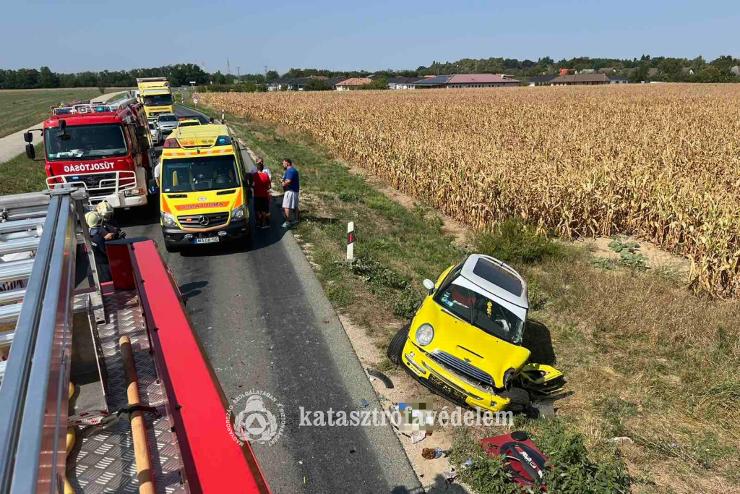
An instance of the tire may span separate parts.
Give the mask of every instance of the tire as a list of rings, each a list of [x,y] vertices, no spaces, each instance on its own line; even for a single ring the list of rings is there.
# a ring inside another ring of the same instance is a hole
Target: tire
[[[400,365],[402,361],[402,352],[410,330],[410,323],[399,330],[390,342],[387,349],[387,356],[392,363],[396,365]]]

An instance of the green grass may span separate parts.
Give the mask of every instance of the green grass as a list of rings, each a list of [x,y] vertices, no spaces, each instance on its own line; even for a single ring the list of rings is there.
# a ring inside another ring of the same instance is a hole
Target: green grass
[[[534,355],[551,340],[558,367],[565,371],[572,396],[556,403],[561,424],[552,426],[552,436],[569,434],[574,445],[580,436],[588,450],[588,471],[621,482],[620,471],[613,471],[613,436],[627,436],[635,442],[619,448],[638,492],[724,492],[723,487],[738,480],[740,427],[733,413],[740,405],[740,388],[736,374],[740,364],[740,340],[736,337],[740,321],[740,301],[720,301],[694,295],[676,280],[622,261],[603,269],[585,247],[550,240],[518,221],[493,225],[486,233],[470,234],[468,245],[506,260],[528,279],[531,305],[530,318],[540,323],[542,341],[529,343]],[[382,354],[390,338],[407,319],[422,294],[421,279],[436,278],[442,270],[465,255],[465,249],[445,232],[437,214],[419,206],[405,206],[391,199],[306,136],[267,124],[226,116],[230,124],[275,173],[283,157],[292,157],[302,175],[302,220],[296,232],[313,262],[326,292],[333,304],[368,332]],[[355,221],[357,238],[355,250],[358,261],[349,266],[344,260],[347,221]],[[521,423],[522,428],[537,429],[539,421]]]
[[[46,185],[45,181],[46,177],[43,161],[33,161],[27,158],[24,153],[4,163],[0,163],[0,195],[39,191],[45,189]],[[42,156],[41,145],[36,145],[36,156]]]
[[[0,131],[0,138],[38,123],[48,117],[50,112],[50,106],[64,102],[66,103],[93,98],[101,94],[98,88],[71,88],[65,89],[15,90],[0,90]]]

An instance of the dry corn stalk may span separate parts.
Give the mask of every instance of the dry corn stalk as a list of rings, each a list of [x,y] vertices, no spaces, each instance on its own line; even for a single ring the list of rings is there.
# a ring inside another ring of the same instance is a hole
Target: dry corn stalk
[[[693,259],[693,285],[723,297],[740,296],[740,85],[703,85],[669,84],[646,86],[509,88],[505,89],[246,94],[242,93],[205,93],[201,99],[208,105],[250,118],[279,123],[310,134],[348,160],[388,180],[396,189],[434,205],[445,213],[478,229],[514,214],[566,238],[631,233]]]

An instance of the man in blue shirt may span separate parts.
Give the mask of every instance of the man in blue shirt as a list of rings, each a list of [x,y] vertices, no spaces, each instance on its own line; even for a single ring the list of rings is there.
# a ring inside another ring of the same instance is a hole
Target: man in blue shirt
[[[282,223],[282,227],[287,228],[298,222],[299,216],[299,191],[300,187],[299,180],[299,174],[293,165],[292,160],[285,158],[282,163],[285,170],[282,183],[284,191],[283,201],[282,205],[286,222]],[[291,210],[293,213],[293,221],[291,221]]]

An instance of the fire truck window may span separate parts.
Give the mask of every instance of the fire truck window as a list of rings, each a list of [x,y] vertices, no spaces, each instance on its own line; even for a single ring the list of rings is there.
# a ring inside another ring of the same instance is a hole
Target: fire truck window
[[[58,128],[49,128],[45,130],[44,142],[46,147],[47,157],[50,161],[61,160],[77,160],[123,156],[127,155],[129,147],[126,142],[123,130],[120,125],[104,125],[66,126],[66,137],[62,137],[61,132]]]

